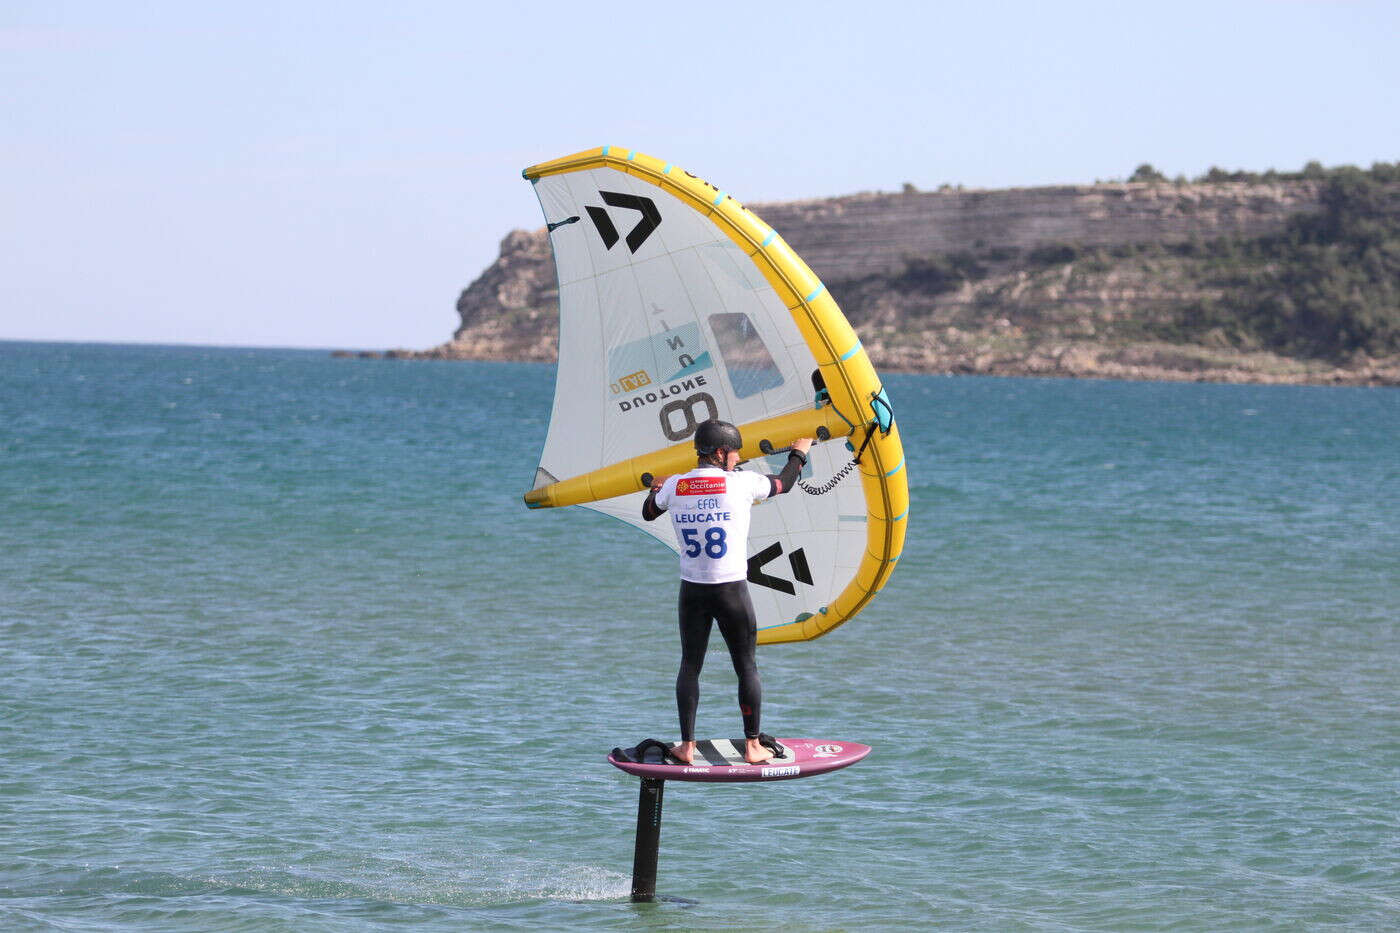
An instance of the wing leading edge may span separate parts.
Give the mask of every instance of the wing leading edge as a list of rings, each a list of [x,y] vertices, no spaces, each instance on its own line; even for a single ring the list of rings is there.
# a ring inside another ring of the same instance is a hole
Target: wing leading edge
[[[760,616],[759,644],[811,640],[859,614],[888,580],[903,550],[909,503],[903,449],[886,394],[860,341],[824,285],[774,230],[727,193],[670,163],[633,151],[604,146],[527,168],[522,174],[537,186],[560,272],[560,361],[554,412],[536,487],[524,496],[532,509],[581,503],[630,521],[647,472],[658,476],[690,468],[695,459],[685,430],[707,415],[737,421],[745,433],[745,457],[759,458],[761,440],[776,450],[821,430],[832,438],[814,449],[828,473],[815,475],[798,491],[755,508],[749,578],[764,587],[755,600]],[[831,575],[821,604],[801,602],[812,594],[783,592],[795,584],[773,574],[775,550],[789,558],[795,577]],[[636,348],[649,340],[658,347],[705,346],[705,355],[681,355],[682,368],[670,380]],[[638,406],[651,399],[661,413],[659,445],[632,428],[641,419],[618,416],[631,393]],[[758,362],[727,334],[736,319],[781,352]],[[795,374],[804,367],[817,370],[815,397],[794,403]],[[862,503],[841,489],[823,499],[820,491],[857,472]],[[586,430],[571,425],[590,417],[603,437],[598,450],[581,450]],[[696,380],[706,391],[666,402],[664,392],[690,391]],[[849,541],[862,524],[866,534],[854,547]],[[610,386],[612,397],[596,402],[601,386]],[[708,402],[677,409],[702,395]]]

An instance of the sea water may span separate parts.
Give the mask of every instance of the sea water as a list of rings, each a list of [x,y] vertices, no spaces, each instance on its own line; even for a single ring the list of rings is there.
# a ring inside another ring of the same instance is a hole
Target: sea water
[[[632,528],[580,509],[528,512],[521,503],[547,429],[552,366],[333,359],[323,352],[8,343],[0,357],[0,929],[599,929],[1032,930],[1397,928],[1400,911],[1400,390],[1087,382],[892,375],[885,381],[904,435],[912,497],[907,548],[887,589],[858,619],[813,643],[761,649],[766,731],[867,742],[875,753],[846,772],[764,786],[667,785],[656,903],[628,900],[638,782],[604,763],[611,746],[675,735],[674,555]],[[735,734],[734,677],[717,637],[703,676],[699,732]]]

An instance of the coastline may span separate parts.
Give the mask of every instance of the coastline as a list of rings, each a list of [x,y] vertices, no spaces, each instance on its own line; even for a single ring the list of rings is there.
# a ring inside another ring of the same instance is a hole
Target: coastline
[[[1400,386],[1400,347],[1395,342],[1394,276],[1387,267],[1359,260],[1378,235],[1366,219],[1400,217],[1400,175],[1380,164],[1367,173],[1351,168],[1280,178],[1217,179],[1185,184],[1151,181],[1077,187],[863,194],[756,206],[796,253],[823,275],[878,371],[1018,377],[1301,385]],[[382,351],[389,358],[554,362],[558,345],[558,279],[547,229],[513,230],[502,239],[498,258],[462,291],[456,304],[461,324],[446,342],[426,349]]]
[[[1358,358],[1344,365],[1322,360],[1290,358],[1266,352],[1247,352],[1187,345],[1147,343],[1114,347],[1080,342],[1025,349],[1000,348],[986,344],[968,350],[942,347],[887,347],[875,339],[865,344],[878,371],[923,374],[1167,382],[1205,382],[1242,384],[1383,387],[1400,387],[1400,357],[1385,359]],[[384,350],[332,350],[332,356],[342,358],[555,363],[558,349],[552,342],[509,346],[502,342],[454,341],[421,351],[399,348]]]

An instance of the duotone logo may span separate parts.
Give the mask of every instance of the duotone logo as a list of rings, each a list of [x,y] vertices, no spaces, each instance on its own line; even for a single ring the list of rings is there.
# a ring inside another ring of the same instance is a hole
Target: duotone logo
[[[662,219],[658,208],[652,199],[624,193],[600,190],[599,195],[609,207],[638,211],[641,216],[626,237],[625,241],[631,253],[635,253],[659,226]],[[622,239],[608,211],[601,207],[585,205],[586,210],[604,243],[606,249],[610,250]]]
[[[764,567],[783,554],[782,542],[775,542],[748,558],[747,578],[749,582],[790,595],[796,595],[796,585],[790,580],[765,572]],[[800,547],[788,554],[790,566],[796,581],[808,585],[814,585],[804,549]]]

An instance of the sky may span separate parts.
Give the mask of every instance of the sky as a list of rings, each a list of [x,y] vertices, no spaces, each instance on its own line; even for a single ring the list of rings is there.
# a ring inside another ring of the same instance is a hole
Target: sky
[[[87,2],[0,0],[0,339],[368,349],[425,348],[447,341],[458,324],[455,299],[494,259],[507,232],[543,225],[524,166],[604,144],[634,149],[674,162],[749,203],[954,184],[992,188],[1123,180],[1145,161],[1171,177],[1200,175],[1211,168],[1261,170],[1400,161],[1400,3],[1334,0],[1219,0],[1154,4],[1090,2],[728,2],[635,4],[419,2]]]

